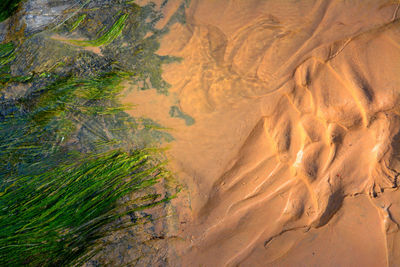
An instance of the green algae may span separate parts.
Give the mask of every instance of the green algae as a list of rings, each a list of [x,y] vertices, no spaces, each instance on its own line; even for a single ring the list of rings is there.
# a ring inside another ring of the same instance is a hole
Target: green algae
[[[112,134],[111,124],[98,125],[99,121],[110,119],[115,121],[121,128],[119,132],[126,133],[131,125],[123,115],[124,107],[118,103],[118,96],[123,88],[120,84],[129,74],[125,73],[99,73],[96,77],[86,78],[72,76],[62,77],[53,76],[47,85],[18,100],[14,105],[3,106],[2,110],[12,110],[0,119],[0,158],[8,164],[0,165],[0,265],[10,264],[14,266],[67,266],[87,260],[97,250],[101,247],[98,239],[105,236],[115,227],[119,229],[122,226],[113,223],[116,219],[136,210],[142,210],[168,201],[172,196],[167,194],[150,200],[130,203],[122,213],[121,206],[118,202],[123,196],[150,188],[161,180],[171,175],[163,167],[163,162],[156,159],[160,149],[139,148],[132,146],[127,150],[123,137]],[[83,128],[92,136],[85,139],[79,129]],[[79,138],[79,142],[74,144],[70,141]],[[103,232],[106,225],[109,232]]]
[[[19,3],[22,1],[20,0],[2,0],[0,3],[0,22],[4,21],[6,19],[12,15],[18,9]]]
[[[112,42],[121,34],[123,29],[125,26],[125,22],[128,18],[128,14],[125,14],[120,16],[116,22],[111,26],[109,30],[104,33],[103,35],[96,39],[92,40],[66,40],[66,42],[76,45],[81,46],[89,46],[96,47],[110,44]]]
[[[130,193],[153,186],[160,179],[170,174],[159,166],[149,163],[150,154],[144,150],[131,152],[113,151],[101,154],[85,155],[76,163],[65,164],[35,175],[18,176],[9,179],[0,194],[1,198],[0,221],[0,266],[67,266],[80,263],[90,257],[90,252],[95,251],[99,245],[98,238],[106,236],[108,232],[121,227],[121,223],[115,224],[110,228],[105,229],[104,227],[132,211],[145,209],[169,200],[173,196],[142,198],[136,205],[124,204],[117,205],[117,200]],[[120,212],[122,205],[128,206],[125,211]]]
[[[0,44],[0,90],[5,87],[8,83],[14,83],[12,82],[20,83],[24,83],[30,81],[32,77],[31,75],[27,75],[15,76],[11,75],[11,71],[10,68],[9,63],[15,59],[15,47],[13,43],[9,42],[7,43]]]
[[[119,229],[132,226],[135,222],[122,219],[134,211],[144,210],[169,201],[178,191],[174,186],[164,190],[155,189],[156,184],[168,184],[173,178],[165,168],[161,148],[148,148],[171,139],[161,126],[148,119],[134,118],[125,113],[126,107],[119,102],[124,80],[137,85],[143,81],[160,92],[167,92],[168,86],[161,78],[161,66],[176,59],[156,55],[160,33],[152,27],[159,18],[150,5],[142,8],[134,7],[134,13],[120,15],[114,23],[112,18],[122,10],[107,10],[114,15],[103,19],[100,9],[92,14],[76,14],[79,18],[83,17],[98,21],[98,25],[113,25],[97,39],[98,29],[88,29],[79,26],[83,19],[74,30],[76,34],[82,34],[93,41],[85,41],[79,46],[101,46],[104,56],[81,50],[48,38],[48,32],[36,34],[16,47],[11,43],[0,45],[0,87],[8,91],[24,89],[16,98],[3,98],[0,102],[0,160],[5,163],[0,165],[0,265],[26,266],[61,266],[78,265],[88,260],[105,245],[99,240]],[[69,34],[71,28],[60,26],[56,33]],[[152,38],[144,38],[149,31],[154,34]],[[150,24],[143,22],[151,16]]]
[[[0,66],[7,64],[15,58],[14,49],[14,44],[11,42],[8,43],[0,44]]]
[[[87,15],[85,14],[83,14],[79,16],[72,25],[70,31],[71,32],[73,32],[82,22],[86,17]]]

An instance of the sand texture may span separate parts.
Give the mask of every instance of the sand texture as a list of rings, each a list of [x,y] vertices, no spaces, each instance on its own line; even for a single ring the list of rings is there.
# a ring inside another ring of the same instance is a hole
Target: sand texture
[[[181,179],[187,190],[174,203],[180,221],[170,230],[184,241],[173,242],[176,258],[170,262],[175,266],[400,266],[400,195],[398,190],[400,169],[400,27],[399,4],[394,1],[372,0],[314,0],[192,0],[185,10],[185,23],[176,22],[162,39],[158,54],[181,57],[181,61],[165,65],[162,76],[171,86],[169,95],[159,95],[154,90],[127,95],[125,102],[137,105],[131,114],[143,114],[170,128],[175,139],[168,153],[171,167]],[[169,22],[180,6],[180,1],[172,1],[160,8],[165,12],[165,19],[159,22],[160,29]],[[170,106],[175,106],[181,113],[171,117]]]

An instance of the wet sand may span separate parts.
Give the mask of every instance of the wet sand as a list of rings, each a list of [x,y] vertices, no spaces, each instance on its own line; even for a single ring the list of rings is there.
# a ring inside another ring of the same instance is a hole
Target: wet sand
[[[169,263],[175,266],[400,266],[400,195],[397,189],[400,170],[400,22],[397,3],[393,1],[337,1],[195,0],[186,9],[186,24],[175,23],[162,41],[158,54],[182,57],[182,61],[164,66],[163,77],[171,86],[169,96],[159,95],[153,90],[138,92],[134,90],[124,98],[124,102],[137,105],[130,114],[147,116],[169,128],[175,139],[168,153],[170,167],[187,188],[174,203],[178,221],[169,230],[182,239],[170,245],[174,251]],[[166,17],[157,26],[163,27],[179,7],[181,1],[171,1],[161,8]],[[183,119],[169,116],[171,105],[196,121],[188,126]]]

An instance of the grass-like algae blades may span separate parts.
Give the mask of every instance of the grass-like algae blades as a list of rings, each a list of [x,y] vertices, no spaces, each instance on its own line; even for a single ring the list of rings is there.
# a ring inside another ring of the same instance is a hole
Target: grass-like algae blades
[[[70,51],[61,45],[57,51],[65,54],[64,61],[74,63],[68,68],[59,62],[58,54],[49,54],[44,63],[56,66],[43,71],[13,71],[12,66],[24,65],[25,52],[38,53],[34,48],[37,42],[56,42],[39,36],[27,41],[18,50],[12,42],[0,44],[0,91],[27,88],[26,92],[15,98],[2,98],[0,105],[0,266],[66,266],[81,265],[102,248],[101,239],[116,230],[131,226],[134,222],[121,219],[132,212],[149,208],[168,201],[178,192],[159,192],[152,187],[162,180],[172,179],[158,150],[128,141],[138,138],[137,122],[123,111],[125,107],[118,101],[122,88],[121,83],[126,80],[139,80],[146,75],[159,76],[159,72],[147,75],[147,70],[138,65],[131,70],[128,65],[115,67],[99,55],[77,52],[72,47]],[[122,14],[101,37],[86,41],[70,40],[75,46],[107,46],[120,36],[127,22],[128,14]],[[147,53],[144,46],[142,53],[153,57],[159,68],[162,60],[151,54],[155,46],[150,46],[152,50]],[[72,25],[74,31],[84,19],[86,15],[80,15]],[[81,69],[73,64],[82,62],[81,56],[87,64]],[[42,57],[36,56],[38,69],[42,68]],[[159,136],[158,131],[146,126],[144,131],[152,131]],[[108,58],[112,59],[112,48],[108,47]]]
[[[79,16],[73,23],[71,27],[70,32],[74,31],[82,22],[86,17],[87,15],[85,14],[83,14]]]
[[[63,266],[67,264],[80,264],[90,257],[99,245],[99,239],[107,234],[103,228],[125,214],[119,211],[122,205],[117,205],[117,200],[127,194],[153,185],[163,176],[169,173],[160,170],[159,166],[150,164],[149,155],[146,151],[134,151],[130,153],[121,151],[112,151],[82,159],[77,163],[64,164],[35,175],[17,176],[10,178],[1,193],[0,230],[0,266],[18,266],[26,264],[30,266]],[[142,209],[169,200],[164,198],[156,202],[138,205],[135,209],[128,210]],[[114,228],[122,225],[113,225]]]
[[[122,14],[118,19],[111,27],[108,31],[98,38],[93,40],[68,40],[69,43],[80,46],[89,46],[96,47],[109,44],[110,43],[116,38],[120,35],[125,25],[125,22],[128,17],[128,14]],[[74,24],[73,28],[78,26],[75,26]]]

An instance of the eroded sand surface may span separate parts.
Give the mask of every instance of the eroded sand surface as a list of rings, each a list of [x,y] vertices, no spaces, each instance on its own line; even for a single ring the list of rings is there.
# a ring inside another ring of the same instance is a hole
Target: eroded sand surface
[[[397,189],[400,170],[400,22],[398,16],[398,4],[394,1],[360,1],[218,0],[192,0],[186,11],[186,24],[176,23],[162,41],[158,54],[180,56],[183,60],[165,67],[163,76],[172,86],[169,96],[157,95],[154,91],[132,92],[124,101],[138,105],[132,114],[143,114],[170,128],[175,139],[169,152],[171,166],[188,188],[174,204],[180,220],[170,230],[172,235],[181,237],[172,246],[171,266],[400,266],[400,194]],[[169,110],[173,104],[196,121],[188,126],[183,119],[170,117]],[[182,3],[176,0],[162,7],[165,17],[159,26],[163,26]]]

